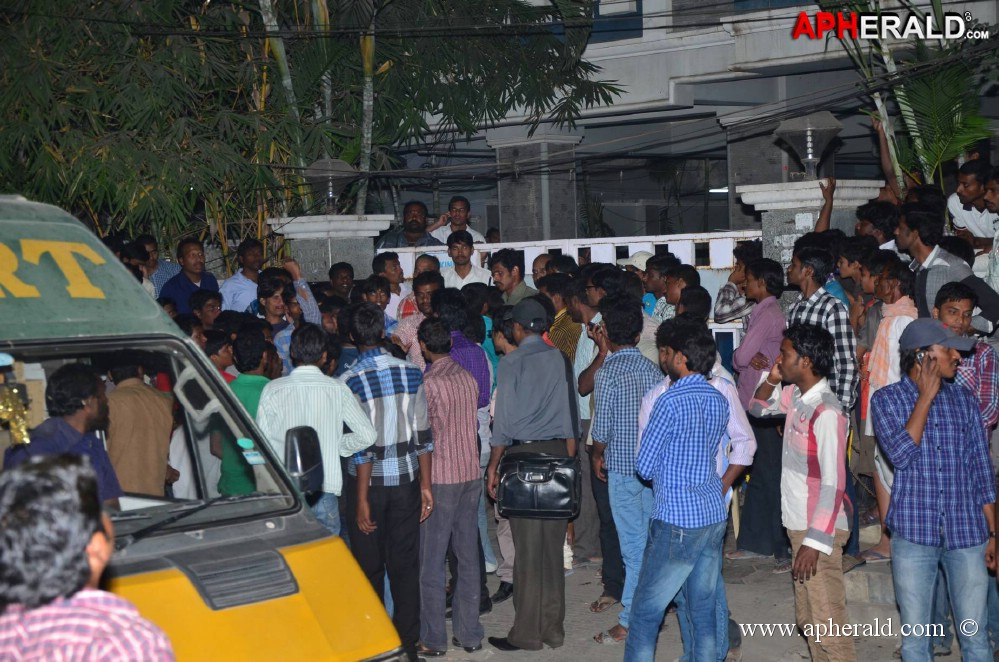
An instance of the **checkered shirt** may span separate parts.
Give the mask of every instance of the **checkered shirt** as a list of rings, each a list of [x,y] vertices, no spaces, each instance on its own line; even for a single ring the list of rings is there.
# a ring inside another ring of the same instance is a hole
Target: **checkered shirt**
[[[842,405],[844,412],[849,412],[853,406],[859,375],[856,366],[856,339],[851,325],[848,311],[838,299],[823,288],[819,288],[810,298],[800,300],[793,305],[788,314],[788,327],[797,324],[811,324],[827,330],[833,335],[835,349],[832,373],[829,377],[830,386]]]
[[[643,435],[636,463],[636,470],[639,476],[652,482],[655,501],[653,517],[681,528],[700,528],[724,521],[727,516],[720,478],[716,471],[716,457],[729,420],[729,406],[724,396],[707,382],[704,376],[695,374],[680,379],[656,401],[647,427]]]
[[[607,446],[604,457],[606,471],[628,476],[634,475],[636,450],[638,443],[639,412],[644,395],[662,380],[662,371],[635,348],[626,348],[610,354],[595,375],[594,391],[596,404],[592,430],[593,440]]]
[[[948,550],[968,548],[986,543],[989,526],[982,507],[996,500],[996,484],[989,455],[989,441],[982,423],[977,398],[964,387],[944,382],[931,404],[923,435],[918,446],[905,427],[918,398],[918,386],[906,375],[902,380],[878,390],[872,397],[871,414],[880,447],[894,464],[895,473],[886,525],[891,532],[912,543],[935,547],[945,545]]]
[[[422,372],[411,363],[393,357],[378,347],[360,354],[356,363],[342,375],[342,379],[360,401],[377,432],[377,439],[373,446],[354,455],[347,472],[356,477],[356,465],[372,462],[371,486],[395,486],[407,484],[419,479],[418,457],[433,450]]]

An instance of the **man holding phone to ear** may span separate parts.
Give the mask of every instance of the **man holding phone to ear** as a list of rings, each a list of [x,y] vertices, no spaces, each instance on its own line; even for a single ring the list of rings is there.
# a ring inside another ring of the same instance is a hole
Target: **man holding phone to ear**
[[[447,213],[443,214],[427,229],[430,234],[441,242],[446,243],[450,235],[454,232],[466,231],[471,235],[474,242],[481,243],[486,243],[482,235],[468,225],[470,214],[470,202],[464,196],[453,196],[449,202]]]
[[[986,633],[988,568],[995,568],[995,512],[996,486],[989,454],[989,443],[975,396],[967,389],[952,383],[961,360],[960,352],[974,349],[975,339],[956,335],[938,320],[923,318],[911,322],[899,340],[902,380],[875,392],[870,406],[878,442],[896,468],[887,525],[891,535],[893,581],[902,620],[913,631],[915,624],[933,623],[933,590],[940,567],[944,573],[956,623],[972,621],[980,625],[975,635],[965,628],[957,628],[964,660],[990,660],[992,653]],[[902,636],[902,658],[908,660],[933,660],[932,636]]]

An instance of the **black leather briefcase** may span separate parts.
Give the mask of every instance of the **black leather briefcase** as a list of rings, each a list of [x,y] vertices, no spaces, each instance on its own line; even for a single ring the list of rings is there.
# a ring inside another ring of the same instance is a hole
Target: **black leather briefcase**
[[[529,453],[519,453],[504,456],[499,465],[499,484],[497,492],[498,511],[504,517],[543,519],[573,519],[579,514],[581,497],[581,473],[579,458]]]

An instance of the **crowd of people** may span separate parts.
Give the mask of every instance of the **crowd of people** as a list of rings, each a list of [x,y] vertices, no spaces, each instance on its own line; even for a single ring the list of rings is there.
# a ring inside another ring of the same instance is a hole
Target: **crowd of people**
[[[732,276],[714,296],[701,285],[699,271],[667,252],[635,254],[614,264],[577,264],[570,256],[543,254],[531,266],[530,287],[522,252],[507,248],[492,251],[486,268],[472,262],[479,236],[467,225],[470,203],[459,195],[429,229],[423,203],[407,203],[402,229],[383,238],[382,248],[444,245],[454,265],[443,270],[436,256],[421,255],[408,275],[391,249],[375,254],[368,279],[356,280],[353,264],[335,262],[323,283],[308,283],[294,259],[266,269],[263,244],[250,238],[238,246],[239,271],[220,283],[205,268],[204,246],[194,238],[178,243],[175,263],[161,260],[153,237],[138,237],[120,252],[178,325],[206,352],[281,459],[287,429],[307,425],[317,430],[325,482],[309,503],[320,524],[343,538],[384,603],[411,659],[444,655],[451,644],[473,653],[487,642],[500,652],[562,647],[565,636],[565,573],[578,563],[601,563],[602,589],[589,606],[597,614],[619,606],[617,625],[592,637],[597,644],[622,644],[625,660],[652,660],[666,611],[676,609],[686,660],[724,661],[732,642],[722,563],[772,557],[774,573],[791,573],[798,625],[829,622],[842,630],[808,643],[814,660],[855,660],[843,579],[844,568],[891,559],[902,623],[945,625],[941,639],[902,634],[902,659],[925,660],[950,647],[950,624],[973,618],[980,630],[956,629],[964,660],[991,660],[999,629],[999,601],[994,577],[996,480],[988,441],[999,417],[999,362],[988,340],[999,314],[999,172],[973,160],[961,168],[955,204],[930,187],[913,187],[903,205],[877,200],[858,208],[854,237],[829,228],[835,181],[824,183],[825,205],[815,230],[797,239],[788,268],[764,256],[760,241],[738,244]],[[579,458],[584,476],[581,512],[575,520],[503,518],[495,506],[501,459],[524,452]],[[161,477],[114,456],[98,468],[97,490],[109,505],[124,491],[165,491]],[[220,494],[242,494],[256,489],[241,453],[221,444]],[[98,396],[32,436],[71,434],[108,413]],[[118,411],[136,411],[126,398],[145,398],[141,368],[113,373]],[[723,361],[708,319],[743,322],[738,347]],[[516,616],[508,631],[486,636],[479,616],[511,598]],[[722,554],[731,500],[743,499],[736,551]],[[860,553],[859,525],[879,522],[883,540]],[[6,457],[6,467],[22,462],[23,447]],[[501,580],[492,596],[485,586],[489,572]],[[488,519],[496,519],[496,549],[489,534]],[[127,485],[115,472],[146,481]],[[129,426],[111,412],[110,426]],[[948,207],[955,233],[946,233]]]

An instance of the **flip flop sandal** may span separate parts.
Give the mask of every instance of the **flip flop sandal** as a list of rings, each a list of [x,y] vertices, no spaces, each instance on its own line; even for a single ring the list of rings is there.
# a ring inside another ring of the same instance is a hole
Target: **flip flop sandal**
[[[594,636],[593,638],[596,643],[604,645],[614,645],[625,642],[627,636],[627,631],[625,631],[625,635],[619,639],[615,638],[611,631],[613,628],[611,630],[603,631]]]
[[[590,611],[594,613],[602,613],[619,602],[619,601],[608,595],[601,595],[598,599],[590,604]]]
[[[857,557],[868,563],[882,563],[891,561],[891,556],[879,552],[873,549],[869,549],[860,553]]]

